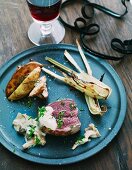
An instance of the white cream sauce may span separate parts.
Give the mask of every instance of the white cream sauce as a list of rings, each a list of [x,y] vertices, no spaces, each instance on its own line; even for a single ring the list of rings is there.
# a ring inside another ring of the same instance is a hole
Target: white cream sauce
[[[38,145],[44,145],[46,142],[45,138],[46,134],[41,131],[42,127],[50,128],[52,130],[56,130],[57,126],[57,123],[55,117],[52,116],[53,110],[53,108],[49,106],[48,106],[44,108],[46,109],[45,110],[43,114],[44,115],[39,116],[38,119],[34,119],[29,116],[26,114],[24,114],[18,113],[17,117],[14,119],[13,123],[15,130],[19,133],[23,134],[25,137],[25,141],[27,142],[23,145],[23,149],[26,149],[32,146]]]
[[[43,117],[42,115],[39,119],[39,123],[40,127],[44,127],[49,128],[52,130],[56,130],[57,126],[57,122],[55,118],[55,117],[52,116],[53,110],[54,109],[50,106],[47,106],[46,108],[46,112],[45,112]]]

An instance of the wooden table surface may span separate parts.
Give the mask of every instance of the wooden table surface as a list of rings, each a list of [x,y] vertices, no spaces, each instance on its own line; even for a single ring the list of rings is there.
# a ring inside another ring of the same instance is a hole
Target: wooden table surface
[[[88,159],[72,165],[62,166],[49,166],[36,164],[22,159],[18,157],[11,153],[0,144],[0,170],[43,170],[52,170],[54,167],[54,170],[87,170],[85,169],[94,170],[123,170],[132,169],[132,55],[127,58],[127,59],[120,62],[109,62],[115,69],[121,78],[126,88],[128,104],[126,116],[125,120],[122,127],[120,131],[113,141],[103,150],[94,156]],[[25,0],[0,0],[0,66],[8,60],[14,55],[33,46],[35,46],[28,40],[27,33],[28,29],[32,21],[27,5]],[[115,37],[119,38],[123,40],[132,38],[132,6],[127,1],[129,12],[124,18],[123,20],[114,19],[98,11],[96,13],[94,20],[97,23],[102,27],[100,33],[96,39],[97,41],[89,40],[90,46],[98,51],[117,56],[118,54],[113,51],[110,47],[110,43],[111,39]],[[114,10],[118,10],[121,12],[123,9],[119,2],[121,0],[99,0],[91,0],[91,2],[96,2],[111,8]],[[66,28],[66,33],[65,37],[63,41],[65,43],[75,44],[75,40],[78,36],[78,34],[72,30]],[[68,16],[69,20],[72,20],[79,15],[79,8],[74,6],[75,7],[67,9]],[[76,8],[76,12],[74,12],[73,8]]]

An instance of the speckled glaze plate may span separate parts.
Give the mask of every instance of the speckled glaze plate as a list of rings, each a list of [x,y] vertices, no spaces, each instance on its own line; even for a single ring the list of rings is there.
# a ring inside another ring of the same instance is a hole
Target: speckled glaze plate
[[[71,45],[61,44],[56,45],[45,45],[29,49],[17,55],[12,58],[1,67],[0,72],[0,143],[13,153],[24,159],[38,163],[54,165],[58,165],[74,163],[90,157],[100,151],[109,144],[109,143],[116,135],[121,127],[122,123],[123,123],[126,111],[126,105],[127,103],[125,90],[121,80],[115,71],[106,61],[98,59],[86,53],[85,54],[93,71],[94,76],[99,79],[102,74],[105,73],[105,76],[103,81],[111,87],[113,91],[111,95],[108,100],[99,102],[107,105],[109,109],[107,113],[103,117],[95,116],[91,115],[87,107],[84,96],[81,92],[75,90],[71,90],[69,86],[47,75],[48,82],[49,96],[47,100],[45,101],[37,99],[36,98],[32,99],[32,104],[30,108],[27,104],[29,99],[23,99],[15,102],[11,102],[6,99],[5,94],[5,88],[12,75],[15,71],[17,66],[26,63],[31,59],[35,60],[44,64],[49,64],[45,61],[45,57],[47,56],[51,57],[64,64],[74,69],[66,60],[63,54],[65,49],[67,49],[75,59],[81,68],[85,69],[78,51],[76,47]],[[22,146],[24,143],[24,137],[16,133],[12,125],[12,122],[16,116],[18,112],[25,113],[33,117],[37,117],[37,111],[38,107],[42,106],[62,98],[70,98],[74,100],[80,110],[84,109],[84,111],[79,111],[79,117],[82,124],[80,132],[74,135],[66,137],[58,137],[46,135],[46,140],[47,142],[45,146],[35,147],[25,151],[22,150]],[[74,150],[70,149],[79,136],[84,135],[84,130],[90,123],[94,123],[97,127],[101,134],[101,137],[94,139],[90,142],[81,146]]]

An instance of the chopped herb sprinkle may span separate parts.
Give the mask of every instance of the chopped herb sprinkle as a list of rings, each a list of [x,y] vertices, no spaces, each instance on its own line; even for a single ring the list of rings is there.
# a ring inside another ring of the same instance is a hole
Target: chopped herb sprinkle
[[[39,117],[35,118],[35,121],[38,121],[39,119]]]
[[[29,101],[28,99],[27,105],[30,109],[33,103],[31,99]]]
[[[83,135],[81,136],[79,136],[77,140],[81,140],[86,137]]]
[[[22,104],[29,108],[32,108],[30,107],[34,104],[33,103],[32,99],[29,98],[27,102],[27,99],[24,99]]]
[[[85,142],[84,138],[85,139],[84,137],[83,139],[79,140],[76,141],[75,144],[84,144]]]
[[[80,136],[76,142],[74,143],[77,144],[84,144],[85,142],[85,136]]]
[[[76,105],[72,103],[70,103],[69,106],[71,111],[76,109]]]
[[[63,120],[61,119],[57,119],[57,122],[58,128],[61,128],[63,124]]]
[[[33,117],[29,116],[28,120],[33,119],[31,118]]]
[[[37,137],[39,136],[35,136],[35,145],[37,145],[41,144],[41,142],[39,138]]]
[[[39,116],[39,117],[43,117],[46,110],[47,109],[43,106],[40,108],[38,108]]]
[[[59,117],[63,117],[65,112],[66,111],[63,111],[59,112]]]
[[[34,135],[35,130],[36,126],[30,126],[31,128],[29,130],[28,138],[31,139]]]
[[[59,111],[57,122],[58,128],[61,128],[63,124],[63,118],[65,111],[61,111],[60,113]]]

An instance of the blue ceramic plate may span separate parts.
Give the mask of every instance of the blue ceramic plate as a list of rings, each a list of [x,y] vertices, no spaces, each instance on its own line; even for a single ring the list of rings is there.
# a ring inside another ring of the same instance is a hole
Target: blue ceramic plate
[[[32,99],[32,104],[30,108],[27,104],[29,99],[23,99],[19,101],[15,102],[11,102],[6,99],[5,94],[5,88],[12,75],[15,71],[17,66],[26,63],[31,59],[35,60],[46,65],[45,56],[49,56],[66,65],[74,69],[66,60],[63,54],[65,49],[67,49],[75,59],[81,68],[85,69],[78,51],[75,46],[63,44],[57,45],[46,45],[32,48],[21,53],[15,56],[7,62],[5,64],[0,70],[0,140],[1,144],[5,146],[9,150],[15,154],[27,160],[35,162],[44,164],[57,165],[74,163],[87,158],[95,154],[107,146],[109,142],[113,139],[118,132],[124,120],[125,115],[126,111],[126,95],[124,87],[121,80],[115,71],[108,63],[103,60],[97,59],[85,53],[88,59],[90,65],[93,71],[94,76],[99,79],[102,74],[105,73],[105,76],[103,81],[111,87],[113,91],[111,95],[108,100],[99,102],[106,104],[109,108],[107,113],[103,117],[95,116],[91,115],[87,107],[84,96],[81,92],[75,90],[71,90],[69,86],[47,75],[48,83],[49,95],[48,99],[44,101],[37,99]],[[25,113],[34,117],[38,116],[37,115],[37,107],[44,105],[62,98],[70,98],[74,100],[77,104],[80,110],[85,109],[79,112],[79,117],[82,124],[80,132],[72,136],[64,137],[47,136],[46,139],[47,142],[45,146],[43,146],[32,148],[26,151],[22,151],[22,144],[24,144],[24,137],[17,134],[12,126],[12,122],[16,116],[18,112]],[[74,150],[70,149],[79,136],[84,135],[84,130],[91,122],[95,124],[101,133],[101,137],[94,139],[90,142],[86,144],[81,146]]]

